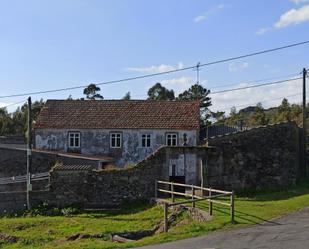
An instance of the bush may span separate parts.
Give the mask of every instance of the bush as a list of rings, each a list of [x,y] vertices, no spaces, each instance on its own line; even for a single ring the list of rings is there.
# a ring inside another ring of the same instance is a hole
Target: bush
[[[78,213],[78,210],[76,208],[72,207],[66,207],[68,208],[63,208],[61,209],[61,213],[63,216],[67,216],[69,217],[73,215],[74,214]]]

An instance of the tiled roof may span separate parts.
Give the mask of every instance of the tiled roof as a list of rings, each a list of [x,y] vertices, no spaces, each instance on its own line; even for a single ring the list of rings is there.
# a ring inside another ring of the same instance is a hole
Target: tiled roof
[[[79,171],[88,171],[94,168],[92,167],[94,166],[88,165],[66,165],[58,164],[53,167],[53,170],[65,170],[63,171],[67,170],[70,171],[74,170]]]
[[[199,101],[159,101],[137,100],[52,100],[48,100],[42,109],[34,128],[79,129],[123,129],[127,128],[148,129],[186,129],[195,130],[199,129]]]

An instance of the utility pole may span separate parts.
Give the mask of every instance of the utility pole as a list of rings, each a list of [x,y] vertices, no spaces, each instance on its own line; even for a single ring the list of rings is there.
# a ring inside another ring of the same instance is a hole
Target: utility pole
[[[32,190],[31,185],[31,176],[30,171],[32,160],[32,118],[31,97],[29,97],[28,100],[28,134],[27,143],[27,167],[26,171],[27,179],[27,190],[26,188],[27,196],[27,208],[28,210],[31,209],[30,200],[30,191]]]
[[[196,66],[196,73],[197,71],[196,78],[196,84],[199,85],[199,74],[200,66],[200,62],[198,62]]]
[[[302,105],[303,119],[302,117],[303,125],[303,156],[304,172],[304,176],[307,176],[307,148],[306,150],[307,144],[307,128],[306,121],[307,117],[306,112],[306,82],[307,72],[306,68],[303,68],[303,101]]]

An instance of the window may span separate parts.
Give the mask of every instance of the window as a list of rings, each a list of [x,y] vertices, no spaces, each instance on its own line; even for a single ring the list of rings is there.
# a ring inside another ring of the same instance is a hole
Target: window
[[[69,132],[69,147],[72,148],[79,148],[80,146],[80,133],[78,132]]]
[[[178,141],[177,137],[177,133],[166,133],[166,145],[169,146],[177,146],[177,139]]]
[[[151,147],[151,135],[149,134],[143,134],[142,137],[142,142],[141,140],[142,144],[142,147],[147,148]]]
[[[121,142],[122,138],[122,133],[110,133],[110,147],[113,148],[121,148],[122,140]]]

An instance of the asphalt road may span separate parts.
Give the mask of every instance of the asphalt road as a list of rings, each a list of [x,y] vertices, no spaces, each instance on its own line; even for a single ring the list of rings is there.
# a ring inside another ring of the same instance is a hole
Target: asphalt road
[[[228,231],[216,232],[205,236],[152,246],[141,247],[138,249],[309,249],[309,207],[302,210],[269,222],[266,222],[260,225],[255,225],[247,228],[233,229]]]

